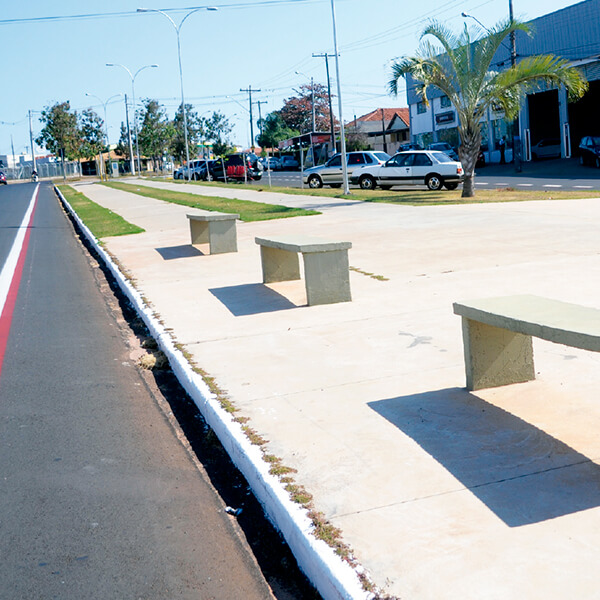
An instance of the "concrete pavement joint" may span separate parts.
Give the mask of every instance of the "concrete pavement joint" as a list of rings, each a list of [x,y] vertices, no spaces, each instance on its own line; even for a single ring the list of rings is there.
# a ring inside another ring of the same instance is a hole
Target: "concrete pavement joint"
[[[383,505],[364,509],[356,511],[332,515],[330,519],[340,519],[346,517],[375,511],[413,503],[434,498],[441,497],[462,492],[469,491],[508,482],[527,478],[578,466],[585,464],[598,464],[598,459],[588,459],[567,464],[522,474],[511,477],[485,482],[469,486],[465,486],[455,490],[448,490],[434,494],[430,494]]]

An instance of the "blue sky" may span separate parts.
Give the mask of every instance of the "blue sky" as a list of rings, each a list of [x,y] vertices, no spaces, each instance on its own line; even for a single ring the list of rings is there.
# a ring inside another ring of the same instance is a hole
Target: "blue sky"
[[[156,64],[160,67],[145,69],[135,79],[136,100],[158,98],[171,117],[181,100],[176,31],[171,23],[159,13],[136,13],[138,7],[164,9],[178,24],[189,9],[204,6],[219,7],[216,12],[202,10],[190,16],[180,29],[185,98],[200,115],[218,110],[225,114],[235,127],[231,140],[244,146],[249,144],[248,94],[239,89],[262,90],[253,93],[253,101],[261,100],[261,115],[279,109],[286,98],[296,95],[295,89],[313,77],[316,83],[326,84],[324,59],[311,57],[313,53],[334,53],[331,0],[217,0],[212,4],[181,4],[167,0],[106,0],[99,2],[29,0],[25,2],[4,2],[0,20],[0,53],[2,60],[2,92],[0,96],[0,154],[11,154],[11,137],[16,155],[29,150],[28,110],[32,110],[34,138],[40,132],[39,113],[45,107],[68,99],[76,111],[91,106],[104,118],[103,103],[116,94],[131,94],[131,80],[125,69],[105,67],[106,63],[121,63],[134,73],[145,65]],[[419,34],[428,20],[434,18],[457,30],[465,24],[460,12],[471,14],[488,27],[508,16],[509,0],[335,0],[336,20],[344,121],[378,108],[407,106],[404,89],[396,99],[386,92],[391,59],[416,52],[419,42]],[[513,0],[515,16],[526,20],[578,3],[564,0]],[[126,119],[123,96],[105,105],[110,143],[118,141],[120,123]],[[332,91],[336,91],[335,62],[330,59]],[[336,98],[333,111],[339,117]],[[252,107],[256,120],[259,107]]]

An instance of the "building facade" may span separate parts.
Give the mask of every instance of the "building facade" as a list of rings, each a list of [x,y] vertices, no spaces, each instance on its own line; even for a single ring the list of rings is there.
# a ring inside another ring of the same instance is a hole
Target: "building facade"
[[[530,22],[533,29],[533,37],[517,31],[516,40],[516,61],[534,55],[549,54],[566,59],[574,66],[579,68],[590,84],[589,90],[583,98],[576,102],[568,103],[566,89],[541,86],[533,93],[528,94],[522,105],[518,123],[519,130],[513,132],[512,122],[506,120],[502,112],[490,109],[482,125],[482,147],[489,162],[499,161],[498,141],[505,135],[509,157],[512,147],[513,133],[519,136],[521,147],[521,154],[526,161],[532,159],[531,147],[543,140],[556,140],[560,145],[562,158],[569,158],[577,153],[579,142],[584,135],[600,135],[600,119],[597,109],[600,99],[600,0],[585,0],[574,5],[538,18]],[[410,114],[411,141],[423,146],[436,141],[447,141],[454,146],[459,146],[457,114],[447,97],[433,90],[428,95],[428,105],[417,95],[413,82],[407,81],[407,98]],[[509,48],[504,46],[498,51],[492,67],[500,69],[510,67],[511,59]]]

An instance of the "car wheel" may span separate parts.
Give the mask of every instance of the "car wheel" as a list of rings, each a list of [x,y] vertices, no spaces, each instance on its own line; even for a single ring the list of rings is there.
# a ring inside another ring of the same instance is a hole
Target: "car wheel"
[[[320,177],[316,175],[311,175],[308,179],[308,186],[313,189],[321,188],[323,185],[322,181]]]
[[[436,191],[440,190],[443,185],[443,181],[439,175],[435,174],[432,174],[427,176],[425,183],[430,191]]]
[[[361,177],[359,181],[359,185],[362,190],[374,190],[376,187],[376,183],[375,179],[371,176],[370,175],[366,175]]]
[[[457,189],[458,185],[458,183],[445,183],[444,186],[446,189],[451,191]]]

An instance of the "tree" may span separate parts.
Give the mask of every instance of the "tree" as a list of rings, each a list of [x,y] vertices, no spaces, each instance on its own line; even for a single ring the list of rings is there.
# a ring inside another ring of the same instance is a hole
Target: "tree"
[[[312,93],[310,85],[302,85],[299,90],[295,90],[298,95],[285,100],[282,108],[278,112],[286,126],[290,129],[305,132],[312,130]],[[331,126],[330,122],[329,99],[326,87],[320,84],[314,84],[315,118],[315,131],[329,131]],[[338,125],[338,121],[334,118],[334,127]]]
[[[129,139],[127,128],[124,122],[121,122],[120,129],[120,137],[118,142],[115,148],[115,153],[120,156],[122,156],[129,161],[130,156]]]
[[[206,135],[205,124],[205,120],[193,111],[193,106],[190,104],[185,104],[185,114],[187,122],[187,131],[188,145],[191,150],[190,154],[195,157],[197,145],[203,141]],[[182,105],[180,103],[172,123],[174,131],[174,134],[171,140],[170,149],[171,153],[183,163],[186,155],[185,145],[184,124]]]
[[[568,61],[550,55],[526,57],[504,71],[491,70],[492,61],[501,44],[514,32],[521,31],[531,34],[530,25],[511,19],[501,22],[483,34],[479,28],[475,30],[479,37],[473,40],[466,24],[460,36],[454,35],[447,27],[435,21],[425,28],[421,35],[422,44],[416,56],[404,58],[392,64],[392,76],[388,84],[391,93],[397,96],[399,79],[410,75],[414,78],[418,95],[427,103],[427,90],[431,87],[437,88],[449,98],[457,112],[461,142],[459,153],[465,172],[462,197],[474,197],[474,169],[481,142],[481,123],[490,105],[501,106],[507,118],[515,118],[525,93],[541,83],[566,86],[570,101],[582,97],[589,85],[577,69],[569,66]],[[440,43],[442,48],[422,39],[430,35]]]
[[[262,121],[261,133],[257,138],[257,144],[263,148],[272,148],[277,147],[279,142],[299,135],[299,131],[289,128],[285,123],[279,111],[274,111],[266,116]]]
[[[206,141],[213,144],[213,153],[217,156],[222,156],[231,152],[233,148],[229,141],[228,137],[233,128],[228,119],[219,111],[215,111],[209,118],[204,121]]]
[[[35,139],[37,144],[44,147],[57,157],[60,156],[63,174],[65,177],[64,164],[64,159],[73,160],[79,157],[80,143],[80,133],[78,127],[76,112],[71,112],[70,103],[67,101],[46,108],[41,112],[40,122],[44,125],[39,136]]]
[[[138,143],[140,148],[140,152],[147,157],[152,158],[155,168],[162,163],[162,157],[168,151],[174,132],[174,128],[171,122],[167,118],[165,109],[160,105],[158,101],[146,98],[143,102],[145,110],[140,116],[140,123],[138,129]]]
[[[103,130],[104,122],[94,110],[90,109],[85,109],[82,114],[79,120],[80,140],[80,148],[79,153],[81,157],[90,159],[101,153],[105,148],[105,143]]]

